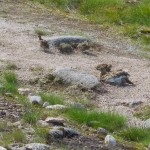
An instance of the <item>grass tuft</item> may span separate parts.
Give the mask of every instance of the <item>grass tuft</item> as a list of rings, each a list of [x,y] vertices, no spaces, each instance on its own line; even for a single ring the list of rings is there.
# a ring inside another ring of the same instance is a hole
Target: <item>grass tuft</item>
[[[124,117],[114,113],[108,112],[103,112],[89,111],[81,109],[79,109],[71,107],[72,108],[69,108],[67,112],[66,111],[67,116],[73,120],[79,122],[77,123],[82,123],[92,127],[95,128],[101,127],[106,129],[110,131],[112,131],[120,129],[126,126],[126,119]]]
[[[129,128],[123,131],[121,131],[120,136],[124,138],[125,140],[137,142],[142,142],[146,147],[150,142],[150,129],[145,129],[133,127],[134,128]]]
[[[48,34],[45,30],[38,28],[40,29],[35,29],[35,32],[38,36],[39,35],[43,36]]]
[[[50,105],[61,104],[63,105],[64,103],[64,98],[61,96],[55,94],[41,93],[40,95],[42,99],[44,102],[48,102]]]

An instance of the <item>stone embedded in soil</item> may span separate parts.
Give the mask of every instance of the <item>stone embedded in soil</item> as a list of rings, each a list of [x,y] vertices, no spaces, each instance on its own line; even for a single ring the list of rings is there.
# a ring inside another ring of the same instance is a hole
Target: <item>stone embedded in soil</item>
[[[97,84],[98,86],[99,82],[97,78],[93,75],[77,71],[78,70],[69,69],[63,68],[65,69],[58,69],[54,71],[53,72],[52,74],[56,77],[62,79],[64,82],[73,84],[78,85],[80,85],[86,88],[94,88]]]
[[[45,144],[37,143],[29,143],[31,144],[26,144],[26,145],[18,149],[19,150],[50,150],[50,146]]]
[[[19,94],[24,95],[29,95],[27,94],[31,93],[31,89],[27,88],[19,88],[18,90]]]
[[[106,129],[102,128],[98,128],[97,131],[98,134],[107,135],[108,133],[108,131]]]
[[[130,103],[129,102],[129,107],[132,107],[130,108],[135,107],[142,104],[144,102],[140,101],[134,101]]]
[[[30,103],[35,104],[43,105],[43,102],[41,97],[40,96],[30,95],[28,97]]]
[[[112,147],[116,146],[116,140],[113,136],[109,135],[108,134],[105,138],[104,143],[108,146]]]
[[[36,124],[41,126],[45,127],[49,126],[49,122],[48,124],[47,122],[42,120],[38,120]]]
[[[45,107],[49,106],[49,103],[48,102],[44,102],[43,107]]]
[[[73,129],[71,128],[59,126],[60,127],[56,126],[54,127],[52,127],[54,128],[49,131],[49,135],[50,135],[56,138],[65,138],[63,137],[71,138],[77,136],[79,136],[79,133]]]
[[[48,39],[50,40],[47,40],[49,45],[56,46],[58,46],[63,43],[66,44],[71,44],[69,45],[73,44],[77,44],[85,42],[90,42],[90,40],[80,36],[54,36],[50,38]]]
[[[50,105],[46,107],[46,109],[55,110],[65,110],[67,107],[65,105],[61,105],[57,104],[55,105]]]
[[[55,124],[62,124],[66,121],[62,118],[58,118],[60,117],[56,118],[52,117],[47,117],[45,120],[45,122]]]

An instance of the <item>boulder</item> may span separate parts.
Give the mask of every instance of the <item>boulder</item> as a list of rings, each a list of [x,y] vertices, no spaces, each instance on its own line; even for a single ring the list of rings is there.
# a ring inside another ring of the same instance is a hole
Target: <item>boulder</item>
[[[88,74],[81,72],[75,71],[77,70],[69,69],[59,69],[55,70],[52,74],[56,77],[62,79],[65,83],[69,83],[84,86],[82,87],[89,88],[87,89],[94,88],[97,84],[98,86],[99,82],[97,78],[93,75]]]

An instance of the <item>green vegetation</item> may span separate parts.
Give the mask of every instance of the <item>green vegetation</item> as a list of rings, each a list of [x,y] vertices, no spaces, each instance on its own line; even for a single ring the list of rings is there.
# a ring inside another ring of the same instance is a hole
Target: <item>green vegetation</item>
[[[37,28],[39,29],[35,29],[35,33],[38,35],[39,35],[43,36],[48,34],[48,32],[43,29]]]
[[[144,107],[143,107],[136,111],[134,115],[139,118],[143,120],[149,119],[150,117],[150,106],[146,106]]]
[[[13,93],[17,93],[17,89],[18,83],[16,75],[12,72],[8,71],[10,72],[5,72],[1,80],[2,80],[2,86],[0,88],[0,93],[3,94],[8,92]]]
[[[79,122],[77,123],[82,123],[95,128],[101,127],[105,128],[110,131],[118,130],[126,126],[126,119],[124,117],[114,113],[108,112],[102,112],[92,111],[88,111],[83,109],[79,109],[71,107],[71,108],[68,109],[66,113],[68,117],[72,119],[73,120]]]
[[[25,135],[21,129],[15,129],[14,131],[10,132],[6,132],[2,133],[1,137],[0,138],[0,142],[4,142],[1,144],[5,146],[13,142],[16,143],[22,142],[23,144],[26,140]]]
[[[150,129],[142,129],[134,127],[135,128],[129,128],[123,131],[121,131],[120,136],[124,138],[123,139],[130,141],[139,142],[144,144],[142,145],[148,146],[148,145],[150,142]]]
[[[25,122],[29,124],[33,124],[32,125],[36,124],[37,120],[39,120],[42,114],[40,110],[32,108],[28,108],[24,114],[22,118],[23,118],[24,122]]]
[[[6,66],[6,69],[11,70],[16,70],[17,68],[16,64],[12,63],[8,63]]]
[[[44,102],[48,102],[50,105],[61,104],[63,105],[64,103],[64,98],[61,96],[59,96],[55,94],[41,93],[40,95],[42,99]]]

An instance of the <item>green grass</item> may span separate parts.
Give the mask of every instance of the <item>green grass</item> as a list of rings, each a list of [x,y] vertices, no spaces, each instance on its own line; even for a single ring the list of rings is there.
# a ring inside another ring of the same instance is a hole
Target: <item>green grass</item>
[[[104,128],[110,131],[118,130],[126,126],[126,119],[124,117],[114,113],[108,112],[102,112],[90,111],[74,108],[72,107],[68,109],[66,113],[69,118],[79,123],[88,125],[89,126],[93,126],[91,127],[96,128],[100,127]]]
[[[39,120],[42,115],[42,110],[41,112],[39,108],[39,110],[37,109],[32,108],[28,108],[22,117],[22,118],[26,124],[27,123],[33,125],[35,125],[38,120]]]
[[[48,32],[43,29],[37,28],[39,29],[35,29],[35,33],[38,35],[39,35],[43,36],[48,34]]]
[[[64,103],[64,98],[61,96],[54,94],[45,93],[41,93],[40,95],[41,97],[44,102],[48,102],[50,105],[61,104],[63,105]]]
[[[16,70],[17,68],[16,64],[12,63],[8,63],[6,66],[6,69],[11,70]]]
[[[9,144],[12,143],[17,143],[21,142],[19,143],[23,142],[22,143],[26,141],[25,133],[22,133],[24,132],[20,129],[16,129],[12,132],[8,132],[10,133],[6,132],[2,133],[2,136],[0,137],[0,141],[4,141],[4,146],[5,144],[6,146],[9,142]],[[7,143],[6,145],[5,142]]]
[[[0,88],[0,93],[3,94],[8,92],[16,94],[14,93],[17,93],[18,81],[16,76],[14,72],[8,71],[9,72],[5,72],[3,75],[1,80],[3,80],[1,82],[3,86]]]
[[[135,128],[129,128],[120,132],[120,136],[125,140],[137,142],[139,142],[146,146],[148,146],[148,145],[150,142],[150,129],[145,129],[139,128],[133,127]]]

